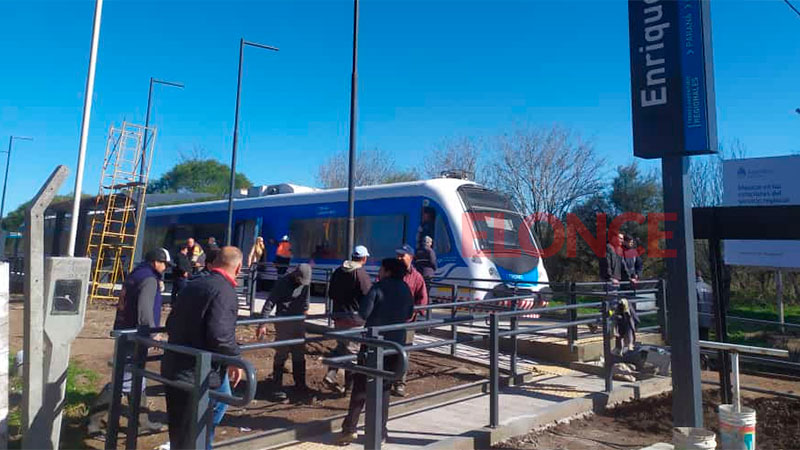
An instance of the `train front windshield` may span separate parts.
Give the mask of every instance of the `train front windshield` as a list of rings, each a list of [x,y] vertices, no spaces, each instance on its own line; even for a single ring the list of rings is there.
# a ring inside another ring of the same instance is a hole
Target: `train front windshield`
[[[508,199],[496,192],[474,185],[467,185],[459,188],[459,193],[478,238],[478,244],[482,253],[498,266],[500,270],[516,274],[525,274],[530,272],[538,266],[539,260],[539,254],[529,227],[525,220],[514,208]]]

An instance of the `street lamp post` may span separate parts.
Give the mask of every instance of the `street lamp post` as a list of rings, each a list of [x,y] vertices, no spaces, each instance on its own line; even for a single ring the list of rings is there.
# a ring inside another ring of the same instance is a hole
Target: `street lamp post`
[[[14,140],[21,140],[32,141],[34,138],[26,137],[15,136],[11,135],[9,138],[8,150],[4,153],[7,153],[7,157],[3,187],[2,198],[0,202],[0,228],[4,228],[1,221],[3,217],[7,186],[11,154],[12,150],[12,145]]]
[[[181,83],[155,79],[152,76],[150,79],[146,114],[144,134],[142,146],[142,152],[140,164],[140,179],[144,179],[144,169],[146,161],[145,158],[145,151],[147,147],[147,143],[151,110],[154,83],[183,89],[184,85]]]
[[[145,181],[146,154],[151,113],[151,109],[153,93],[153,88],[155,84],[159,84],[183,89],[184,85],[181,83],[161,80],[150,77],[145,123],[142,142],[141,154],[139,164],[139,181],[143,184],[142,189],[136,200],[137,204],[137,211],[143,211],[145,194],[147,187]],[[139,244],[134,250],[133,258],[135,262],[139,249]]]
[[[356,139],[357,101],[357,80],[358,42],[359,4],[359,0],[354,0],[354,22],[353,26],[351,87],[350,112],[349,158],[348,169],[348,208],[347,231],[347,247],[346,251],[349,252],[353,250],[355,243],[354,193],[356,154],[355,155]]]
[[[232,151],[230,173],[230,184],[228,204],[228,217],[225,242],[228,246],[232,245],[233,211],[233,195],[235,187],[236,162],[237,158],[238,125],[239,119],[242,78],[244,50],[245,46],[250,46],[278,52],[278,48],[254,42],[246,41],[242,38],[240,43],[238,69],[237,88],[235,108],[235,115],[233,135]]]

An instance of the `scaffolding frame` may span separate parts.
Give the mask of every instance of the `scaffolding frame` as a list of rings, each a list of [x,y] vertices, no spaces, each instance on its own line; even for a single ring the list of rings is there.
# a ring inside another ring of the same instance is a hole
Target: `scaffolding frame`
[[[142,217],[147,184],[154,151],[156,132],[155,126],[147,128],[141,125],[125,122],[119,127],[111,126],[108,136],[99,189],[91,224],[86,255],[93,259],[92,281],[90,289],[90,301],[99,300],[117,301],[117,289],[124,281],[126,274],[133,270],[134,258]]]

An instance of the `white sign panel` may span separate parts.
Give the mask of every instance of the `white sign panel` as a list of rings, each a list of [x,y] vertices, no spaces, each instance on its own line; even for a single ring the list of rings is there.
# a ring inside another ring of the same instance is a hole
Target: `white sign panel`
[[[723,206],[773,206],[800,205],[800,156],[787,156],[783,157],[757,158],[723,161]],[[724,248],[725,263],[731,265],[785,268],[800,268],[800,241],[782,241],[726,240]],[[800,224],[786,224],[786,226],[799,226]],[[757,223],[752,224],[757,227]]]

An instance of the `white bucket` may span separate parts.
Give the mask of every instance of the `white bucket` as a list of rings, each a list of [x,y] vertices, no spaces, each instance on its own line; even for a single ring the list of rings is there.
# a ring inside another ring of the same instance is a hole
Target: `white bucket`
[[[675,450],[695,450],[716,449],[716,435],[711,431],[701,428],[681,427],[677,427],[673,429],[673,436],[672,441]]]
[[[756,437],[755,433],[756,425],[756,412],[750,408],[742,407],[740,413],[734,412],[734,406],[730,404],[724,404],[719,406],[719,420],[721,445],[723,450],[756,450]]]

